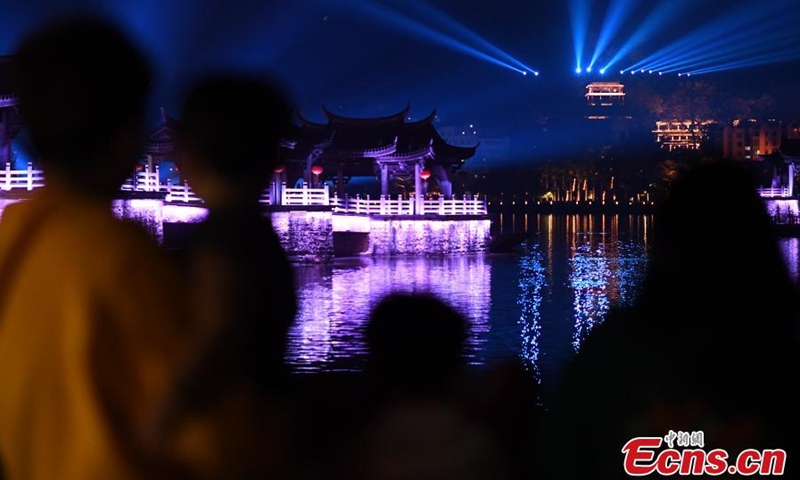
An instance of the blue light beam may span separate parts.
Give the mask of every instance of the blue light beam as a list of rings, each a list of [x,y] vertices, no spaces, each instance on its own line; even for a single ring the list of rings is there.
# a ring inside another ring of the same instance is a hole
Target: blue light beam
[[[620,27],[633,10],[633,5],[632,0],[612,0],[609,5],[603,22],[603,26],[595,46],[593,54],[589,64],[589,68],[593,67],[598,59],[604,52],[610,42],[618,32]],[[606,70],[606,67],[601,70]]]
[[[777,3],[763,5],[759,4],[750,11],[743,11],[739,9],[732,10],[697,28],[691,33],[682,37],[678,40],[663,47],[646,58],[632,65],[628,69],[643,69],[663,70],[672,63],[693,55],[695,50],[709,43],[724,43],[726,38],[739,32],[751,30],[759,22],[774,18],[782,7]]]
[[[788,16],[777,16],[770,22],[764,21],[743,31],[723,36],[715,41],[707,42],[676,58],[664,60],[651,66],[666,72],[684,71],[703,67],[715,63],[723,63],[745,57],[765,53],[775,52],[782,49],[792,49],[796,43],[796,35],[792,27],[795,20]]]
[[[582,63],[583,51],[587,35],[589,20],[589,14],[591,9],[590,0],[569,0],[570,13],[570,17],[572,29],[575,59],[575,68],[577,73],[580,73]]]
[[[523,75],[525,71],[491,56],[459,41],[388,7],[367,0],[355,2],[347,2],[346,6],[350,8],[370,15],[374,18],[382,21],[403,33],[418,37],[450,49],[516,72]],[[335,2],[335,5],[341,6],[341,3]]]
[[[436,8],[423,0],[417,0],[406,4],[432,19],[442,24],[454,33],[461,36],[463,40],[470,42],[491,53],[506,62],[514,64],[530,73],[536,73],[536,71],[475,32],[469,28],[462,24],[446,13]]]
[[[612,57],[602,69],[607,70],[635,49],[639,47],[651,38],[655,36],[668,26],[670,22],[673,18],[677,17],[683,6],[681,1],[675,0],[660,3],[656,9],[652,10],[628,40]],[[631,69],[630,66],[621,70],[621,74]]]
[[[692,75],[696,75],[712,73],[745,68],[775,63],[779,63],[788,61],[792,61],[800,59],[800,47],[797,47],[793,50],[761,55],[762,56],[754,56],[750,58],[713,66],[687,72]]]

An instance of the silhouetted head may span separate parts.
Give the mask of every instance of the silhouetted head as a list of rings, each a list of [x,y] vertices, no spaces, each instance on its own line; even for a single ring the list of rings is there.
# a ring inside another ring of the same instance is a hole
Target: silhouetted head
[[[384,380],[397,382],[401,386],[426,388],[435,387],[455,375],[463,363],[463,352],[466,336],[466,322],[463,316],[435,296],[428,294],[393,293],[385,297],[371,312],[367,330],[370,370]]]
[[[654,216],[654,243],[641,303],[650,309],[652,319],[659,318],[663,325],[681,336],[691,332],[702,346],[700,339],[730,344],[754,342],[761,335],[785,335],[794,330],[793,324],[797,318],[797,292],[782,255],[775,228],[759,195],[754,180],[743,167],[726,163],[717,163],[701,166],[688,172],[675,183],[668,198]],[[751,316],[754,321],[731,321]],[[734,334],[738,336],[735,341],[729,337]]]
[[[775,232],[764,203],[757,191],[755,179],[741,166],[724,162],[701,165],[687,172],[676,181],[668,197],[654,218],[653,274],[666,275],[680,279],[682,285],[709,288],[723,285],[727,288],[737,282],[743,282],[742,286],[764,282],[756,279],[768,271],[774,279],[787,279]]]
[[[29,133],[35,152],[40,159],[48,176],[55,176],[91,194],[110,195],[117,191],[124,180],[133,170],[143,139],[143,115],[151,78],[150,66],[143,55],[126,36],[114,27],[96,19],[80,18],[52,23],[32,32],[20,43],[15,56],[15,90],[18,95],[22,120]]]
[[[291,111],[288,102],[280,90],[266,80],[253,77],[230,75],[220,75],[202,80],[190,90],[182,108],[180,134],[183,167],[192,186],[212,209],[220,202],[220,197],[224,203],[255,202],[268,181],[277,161],[279,142],[289,123]]]

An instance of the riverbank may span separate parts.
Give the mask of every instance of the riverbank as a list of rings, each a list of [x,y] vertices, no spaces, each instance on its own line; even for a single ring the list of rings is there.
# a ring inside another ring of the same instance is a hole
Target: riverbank
[[[657,208],[657,205],[634,204],[607,204],[583,202],[577,203],[568,202],[535,204],[510,204],[506,203],[502,205],[492,202],[489,206],[489,214],[496,214],[527,213],[538,214],[653,214]]]

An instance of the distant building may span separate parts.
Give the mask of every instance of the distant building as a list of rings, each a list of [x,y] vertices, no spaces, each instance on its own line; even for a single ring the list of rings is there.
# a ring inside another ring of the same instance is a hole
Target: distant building
[[[758,160],[758,156],[770,155],[780,148],[783,134],[783,129],[781,123],[776,121],[757,121],[753,119],[744,121],[737,121],[723,127],[721,136],[722,146],[722,158],[734,160]]]
[[[626,112],[624,85],[618,82],[592,82],[586,86],[585,98],[587,103],[584,118],[587,122],[581,127],[582,133],[582,139],[588,146],[597,147],[607,147],[624,144],[629,141],[632,133],[633,126],[630,115]]]
[[[587,91],[585,95],[588,105],[594,107],[598,106],[602,107],[623,106],[625,97],[624,85],[618,82],[593,82],[586,86]]]
[[[655,134],[657,143],[664,149],[671,151],[678,149],[691,150],[699,150],[704,136],[704,128],[713,122],[709,120],[704,121],[682,120],[666,120],[664,121],[657,121],[655,129],[651,131]]]

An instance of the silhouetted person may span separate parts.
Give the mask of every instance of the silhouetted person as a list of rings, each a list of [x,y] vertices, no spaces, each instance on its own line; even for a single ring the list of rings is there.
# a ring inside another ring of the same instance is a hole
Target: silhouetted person
[[[481,422],[496,439],[504,457],[508,459],[509,473],[515,479],[529,479],[534,477],[535,467],[540,461],[539,454],[535,449],[535,441],[541,419],[540,391],[536,375],[518,358],[493,361],[475,374],[475,378],[469,381],[469,388],[462,394],[469,403],[469,407],[475,418]]]
[[[464,366],[464,347],[466,339],[466,322],[462,315],[433,295],[395,293],[384,298],[376,306],[371,313],[366,333],[369,351],[367,372],[385,395],[412,396],[439,395],[446,391],[459,376]]]
[[[434,295],[395,293],[385,297],[372,311],[367,328],[369,354],[367,372],[373,406],[365,412],[367,418],[362,431],[355,443],[352,470],[347,472],[346,478],[381,479],[502,479],[508,476],[507,461],[491,431],[470,415],[461,396],[465,362],[464,352],[467,324],[463,316]]]
[[[47,183],[28,200],[7,207],[0,223],[0,353],[0,454],[8,479],[105,479],[162,478],[164,465],[152,449],[158,436],[157,421],[176,373],[184,364],[189,330],[178,307],[181,296],[177,273],[154,242],[141,227],[114,219],[110,202],[136,163],[143,136],[143,111],[151,80],[149,64],[136,47],[115,28],[93,19],[76,19],[50,24],[27,35],[16,50],[14,80],[21,116],[45,173]]]
[[[603,324],[592,331],[567,374],[552,423],[542,439],[543,448],[552,447],[545,456],[553,461],[550,478],[627,478],[623,471],[622,446],[635,436],[664,437],[669,431],[704,432],[705,451],[724,447],[733,458],[743,449],[784,448],[792,459],[794,439],[787,427],[794,416],[790,392],[796,382],[798,307],[796,292],[783,260],[766,208],[746,170],[730,164],[717,163],[697,167],[678,180],[654,218],[655,240],[641,296],[633,308],[611,312]]]
[[[210,213],[194,234],[185,252],[191,316],[200,323],[205,341],[179,389],[176,409],[182,433],[176,444],[203,478],[272,478],[284,474],[289,459],[284,389],[286,380],[285,361],[286,335],[298,309],[291,267],[259,199],[276,165],[280,137],[289,121],[290,110],[282,93],[264,79],[231,75],[218,75],[200,80],[189,92],[182,107],[179,131],[182,170]]]

